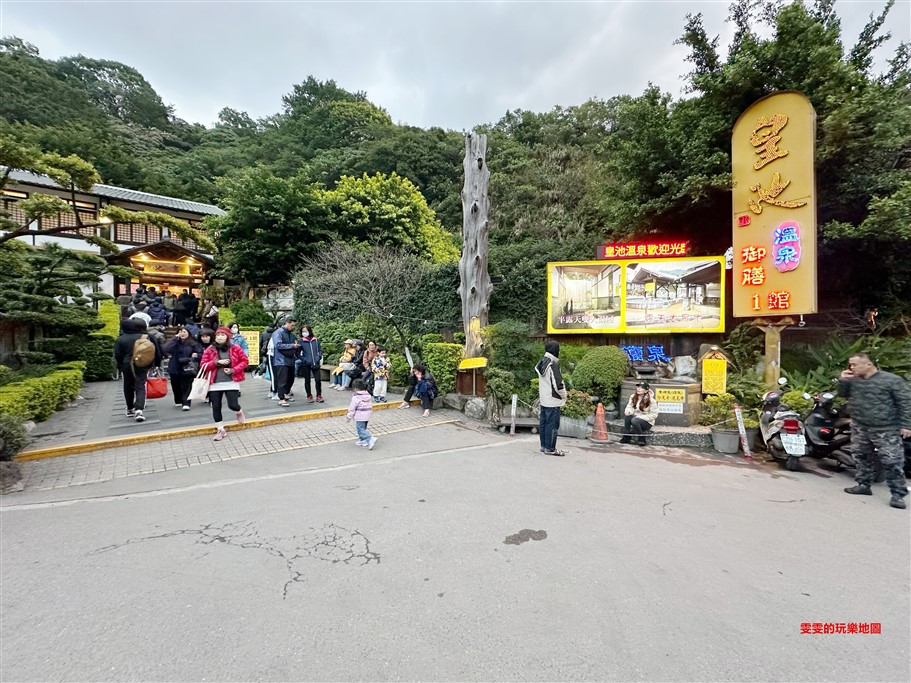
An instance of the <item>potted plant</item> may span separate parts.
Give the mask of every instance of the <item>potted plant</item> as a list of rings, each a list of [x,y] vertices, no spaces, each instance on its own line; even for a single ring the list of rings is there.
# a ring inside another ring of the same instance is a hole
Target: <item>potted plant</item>
[[[737,453],[739,446],[740,436],[734,412],[735,397],[728,393],[707,397],[702,404],[702,412],[699,420],[699,424],[710,427],[714,449],[722,453],[731,454]]]
[[[570,389],[567,394],[567,400],[561,411],[561,420],[558,435],[577,438],[587,438],[589,431],[588,419],[594,412],[591,396],[583,391]]]

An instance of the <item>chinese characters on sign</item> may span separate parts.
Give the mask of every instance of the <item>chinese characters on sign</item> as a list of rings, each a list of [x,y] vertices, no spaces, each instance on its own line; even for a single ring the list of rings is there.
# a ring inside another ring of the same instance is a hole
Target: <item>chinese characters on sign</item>
[[[685,256],[687,251],[687,242],[664,242],[662,243],[634,244],[614,244],[598,245],[596,259],[620,259],[634,257],[662,257]]]
[[[645,347],[639,346],[622,346],[620,347],[628,356],[631,362],[670,362],[670,357],[665,354],[663,345],[650,345]]]
[[[712,394],[719,395],[725,393],[727,389],[726,383],[727,377],[727,361],[722,358],[720,359],[705,358],[702,362],[703,364],[702,379],[702,392],[706,394]]]
[[[799,266],[801,254],[800,239],[800,225],[795,221],[788,221],[775,228],[773,242],[773,265],[781,272],[787,272],[795,269]]]
[[[814,151],[815,137],[815,113],[808,99],[799,93],[788,92],[763,98],[747,109],[735,125],[732,136],[733,203],[734,297],[734,316],[739,317],[816,313],[816,223]]]

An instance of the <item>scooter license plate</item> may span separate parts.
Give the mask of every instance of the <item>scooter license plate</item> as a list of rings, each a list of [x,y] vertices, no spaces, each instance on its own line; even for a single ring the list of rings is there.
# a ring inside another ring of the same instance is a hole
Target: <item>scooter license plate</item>
[[[804,435],[800,434],[795,434],[781,433],[780,436],[782,444],[786,452],[790,455],[804,456],[805,452],[806,442]]]

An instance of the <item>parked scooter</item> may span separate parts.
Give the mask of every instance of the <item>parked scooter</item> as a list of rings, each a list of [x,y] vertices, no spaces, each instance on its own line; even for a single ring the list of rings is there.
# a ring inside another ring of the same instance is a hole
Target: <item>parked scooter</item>
[[[813,397],[814,406],[804,418],[804,427],[807,443],[810,450],[809,455],[819,458],[830,458],[836,461],[839,470],[842,466],[854,467],[855,463],[850,453],[850,420],[840,415],[838,410],[834,407],[835,395],[830,392],[822,392]],[[805,394],[805,398],[810,398],[809,394]]]
[[[760,409],[760,433],[768,451],[775,460],[785,463],[788,470],[797,472],[800,468],[800,460],[807,452],[807,444],[803,423],[799,414],[781,401],[782,391],[778,390],[765,393]],[[781,378],[778,383],[783,388],[788,380]]]

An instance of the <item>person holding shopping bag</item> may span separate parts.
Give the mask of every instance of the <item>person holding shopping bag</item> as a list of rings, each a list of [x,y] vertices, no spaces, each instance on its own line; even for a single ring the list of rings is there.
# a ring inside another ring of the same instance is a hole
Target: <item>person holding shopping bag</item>
[[[236,413],[237,424],[243,424],[245,417],[239,401],[240,382],[244,381],[244,371],[248,364],[248,357],[239,346],[232,343],[230,330],[226,327],[219,327],[215,332],[214,343],[205,350],[200,362],[200,372],[207,376],[209,385],[208,390],[216,428],[216,433],[212,440],[221,442],[226,436],[222,414],[223,399],[227,399],[228,407]]]

